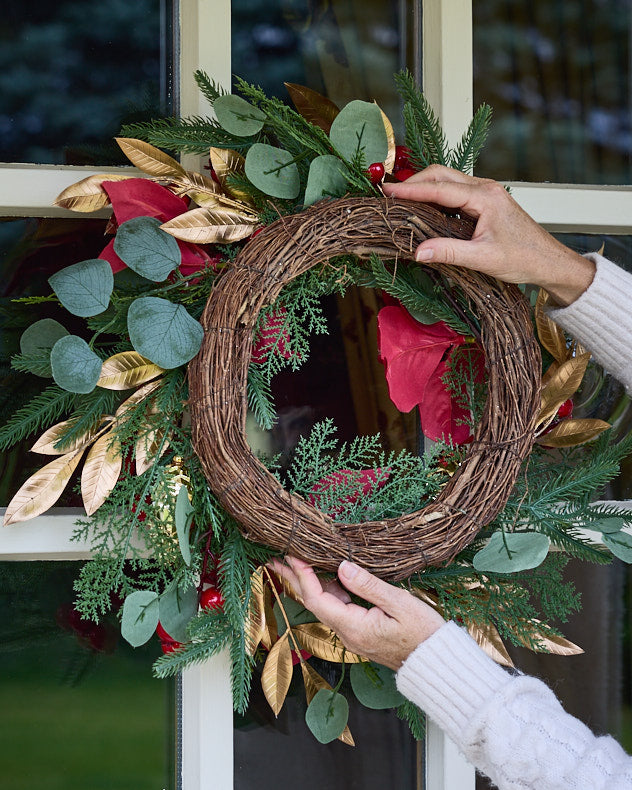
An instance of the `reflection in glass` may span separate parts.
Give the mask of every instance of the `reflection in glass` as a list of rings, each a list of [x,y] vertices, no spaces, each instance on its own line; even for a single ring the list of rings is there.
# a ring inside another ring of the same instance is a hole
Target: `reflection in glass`
[[[0,597],[0,697],[3,702],[0,724],[0,751],[2,755],[2,787],[6,790],[88,790],[173,790],[171,757],[173,750],[171,727],[173,685],[153,678],[150,665],[160,651],[154,639],[145,648],[133,650],[121,640],[116,620],[96,624],[81,620],[73,607],[72,583],[77,571],[76,564],[57,562],[26,562],[22,563],[0,563],[2,590]]]
[[[632,124],[631,119],[630,78],[632,2],[628,0],[569,0],[565,2],[533,1],[473,0],[474,37],[474,83],[475,103],[487,102],[495,109],[490,140],[479,160],[477,174],[500,179],[605,184],[631,183]]]
[[[81,0],[61,0],[55,3],[31,0],[27,3],[8,3],[3,8],[3,24],[0,33],[0,161],[66,164],[126,164],[112,137],[120,131],[122,123],[148,119],[169,113],[171,109],[170,2],[166,0],[103,1],[99,3],[86,3]]]

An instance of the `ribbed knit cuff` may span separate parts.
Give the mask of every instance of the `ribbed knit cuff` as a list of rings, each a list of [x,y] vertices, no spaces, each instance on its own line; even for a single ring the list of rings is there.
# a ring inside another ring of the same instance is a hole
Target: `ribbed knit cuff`
[[[551,309],[547,312],[552,319],[584,344],[592,353],[597,361],[625,385],[628,392],[632,394],[632,369],[629,348],[631,341],[630,332],[632,305],[632,276],[597,253],[590,253],[585,256],[596,264],[596,272],[592,285],[574,302],[565,308]]]
[[[466,632],[453,622],[448,622],[417,647],[404,663],[397,673],[396,680],[399,691],[423,710],[458,744],[462,739],[463,732],[474,716],[503,686],[512,681],[512,677],[489,658]]]

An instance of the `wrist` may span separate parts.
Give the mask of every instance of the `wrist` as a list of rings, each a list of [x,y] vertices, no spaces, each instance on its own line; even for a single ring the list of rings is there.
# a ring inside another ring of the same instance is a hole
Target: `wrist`
[[[566,307],[574,302],[586,291],[593,281],[596,270],[594,262],[564,247],[564,253],[549,270],[549,275],[538,284],[546,290],[556,304],[562,307]]]

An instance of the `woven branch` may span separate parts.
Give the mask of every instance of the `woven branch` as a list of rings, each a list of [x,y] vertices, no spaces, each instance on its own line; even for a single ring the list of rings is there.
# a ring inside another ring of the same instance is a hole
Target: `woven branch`
[[[298,214],[282,217],[250,241],[216,284],[200,319],[206,331],[200,352],[189,366],[190,398],[194,446],[210,485],[228,512],[240,523],[244,537],[305,559],[322,570],[335,571],[342,559],[352,559],[386,580],[401,580],[427,567],[447,564],[504,508],[523,461],[531,451],[536,417],[540,406],[540,350],[533,333],[529,307],[519,289],[473,271],[438,264],[433,267],[446,274],[465,292],[481,325],[481,339],[490,383],[485,409],[463,463],[434,501],[422,509],[397,518],[361,523],[337,523],[298,496],[290,494],[253,455],[245,438],[247,374],[251,356],[253,332],[261,309],[273,303],[285,285],[314,266],[324,265],[330,257],[350,253],[366,259],[372,251],[391,258],[413,259],[416,246],[428,237],[444,236],[467,239],[473,234],[474,222],[467,216],[453,217],[432,206],[408,201],[380,198],[344,198],[322,202]]]

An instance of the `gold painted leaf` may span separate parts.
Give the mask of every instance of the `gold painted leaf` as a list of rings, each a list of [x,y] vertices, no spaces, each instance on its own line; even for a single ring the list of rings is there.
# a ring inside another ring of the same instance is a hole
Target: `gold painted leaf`
[[[264,694],[275,715],[278,716],[286,697],[292,679],[293,667],[291,649],[289,643],[288,632],[286,631],[271,648],[264,666],[261,679],[261,683]]]
[[[100,428],[99,426],[79,436],[70,444],[58,450],[54,445],[62,439],[64,435],[72,425],[73,420],[66,420],[51,427],[45,431],[30,449],[33,452],[46,455],[66,455],[84,447],[92,441],[99,432]]]
[[[112,181],[122,181],[134,177],[120,174],[94,174],[68,187],[59,194],[53,203],[58,206],[79,212],[92,212],[107,207],[110,203],[110,199],[102,186],[103,182]]]
[[[329,133],[333,121],[339,113],[339,109],[335,103],[326,97],[315,91],[305,86],[297,84],[284,82],[289,95],[297,110],[307,121]]]
[[[146,142],[132,138],[117,137],[116,141],[127,158],[138,168],[149,175],[160,178],[180,179],[186,176],[186,171],[177,161],[154,146]]]
[[[565,656],[582,654],[585,650],[561,636],[552,635],[540,630],[541,620],[534,618],[524,625],[531,626],[531,636],[542,645],[535,652],[542,652]],[[523,645],[529,649],[533,650],[528,640],[519,633],[514,632],[516,639]]]
[[[300,663],[305,689],[307,704],[309,705],[313,698],[320,689],[332,690],[332,686],[305,660]],[[355,746],[355,742],[348,726],[345,729],[337,739],[348,745]]]
[[[210,149],[210,158],[212,166],[223,190],[229,195],[247,204],[252,204],[252,197],[246,192],[230,185],[228,178],[231,175],[243,175],[245,171],[245,158],[237,152],[231,149],[227,149],[212,147]]]
[[[9,504],[4,517],[4,525],[29,520],[41,514],[54,505],[64,490],[79,462],[83,453],[81,449],[56,458],[33,475],[22,485]]]
[[[136,474],[141,475],[155,464],[165,454],[169,447],[169,440],[165,439],[166,431],[162,426],[158,428],[153,429],[139,437],[135,445],[135,456]]]
[[[81,475],[81,490],[83,502],[87,515],[91,515],[104,503],[116,484],[122,467],[122,454],[120,442],[114,437],[112,433],[108,432],[102,436],[94,443],[87,456]]]
[[[264,630],[261,638],[261,642],[264,647],[269,650],[278,637],[278,631],[276,619],[273,608],[272,592],[269,586],[266,586],[264,590],[264,617],[265,621]]]
[[[100,377],[96,386],[111,390],[122,390],[134,388],[151,380],[164,373],[163,369],[143,357],[135,351],[126,351],[114,355],[107,359],[103,364]]]
[[[386,133],[388,144],[388,151],[387,156],[383,164],[386,173],[392,173],[395,164],[396,150],[395,133],[392,125],[388,117],[380,107],[380,110]],[[377,105],[377,101],[373,103]]]
[[[263,638],[266,627],[264,593],[264,588],[263,567],[261,566],[255,570],[251,576],[251,594],[245,626],[246,648],[249,655],[254,655],[259,644]]]
[[[324,660],[341,663],[358,663],[365,660],[356,654],[345,649],[339,638],[329,627],[319,622],[296,625],[292,627],[292,632],[303,649],[317,657]]]
[[[550,300],[548,293],[543,289],[539,289],[535,307],[535,318],[537,331],[540,342],[549,352],[558,363],[563,363],[567,358],[569,353],[564,332],[546,313],[544,309]]]
[[[468,633],[487,654],[496,662],[504,666],[513,667],[513,663],[497,630],[493,624],[489,623],[480,624],[472,622],[466,624]]]
[[[221,187],[217,182],[207,176],[195,172],[187,171],[185,177],[178,181],[186,191],[186,194],[194,200],[199,205],[209,205],[214,206],[219,205],[218,199],[221,194]]]
[[[215,243],[227,243],[236,241],[246,238],[252,234],[257,224],[256,218],[251,215],[225,208],[216,209],[205,207],[201,207],[184,213],[161,225],[161,229],[178,239],[198,244]]]
[[[555,415],[560,405],[573,395],[580,385],[590,359],[590,353],[586,353],[579,356],[573,357],[560,364],[558,368],[548,380],[542,390],[541,397],[541,408],[538,418],[538,423],[542,423]]]
[[[119,406],[115,414],[117,418],[123,417],[128,410],[136,406],[151,395],[154,391],[160,387],[162,383],[161,379],[156,379],[142,386],[137,390]]]
[[[576,446],[591,440],[612,426],[608,423],[598,419],[568,419],[560,422],[556,425],[548,432],[537,438],[537,443],[547,446],[554,447],[567,447]]]

